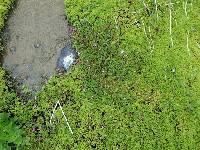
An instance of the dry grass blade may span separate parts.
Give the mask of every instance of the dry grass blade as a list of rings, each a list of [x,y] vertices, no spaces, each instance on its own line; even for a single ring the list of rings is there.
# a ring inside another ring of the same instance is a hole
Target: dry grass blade
[[[50,119],[50,124],[52,124],[52,120],[55,114],[57,106],[59,105],[61,111],[64,118],[71,133],[72,135],[73,133],[73,132],[71,128],[67,118],[60,103],[61,102],[57,101],[54,107],[53,112]]]
[[[154,0],[155,7],[157,19],[158,19],[158,9],[157,0]]]
[[[63,115],[66,122],[71,133],[72,135],[73,133],[73,132],[70,126],[67,118],[65,114],[59,101],[58,102],[59,106]]]
[[[184,9],[185,11],[186,16],[188,19],[187,7],[187,2],[188,4],[187,0],[186,0]]]
[[[170,36],[172,48],[174,44],[173,44],[172,31],[172,12],[171,8],[172,10],[171,4],[172,6],[171,1],[172,0],[169,0],[169,10],[170,16],[169,20],[170,28],[169,26]]]
[[[50,119],[50,124],[52,124],[52,120],[54,116],[58,103],[57,101],[53,109],[53,112]]]

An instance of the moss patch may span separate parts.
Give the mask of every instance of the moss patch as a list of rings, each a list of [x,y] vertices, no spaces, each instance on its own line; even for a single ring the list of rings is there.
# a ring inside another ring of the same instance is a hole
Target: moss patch
[[[162,0],[156,2],[148,1],[126,1],[104,0],[100,1],[96,0],[85,1],[79,0],[65,0],[66,8],[70,23],[75,27],[76,31],[73,37],[74,46],[80,53],[80,61],[67,75],[60,77],[53,77],[38,95],[36,100],[30,101],[24,105],[19,102],[15,102],[15,107],[11,107],[12,112],[26,131],[32,144],[26,149],[120,149],[191,149],[198,149],[200,139],[199,135],[200,129],[199,106],[200,90],[199,42],[200,32],[199,11],[200,1],[189,1],[186,6],[184,1],[174,1],[172,5]],[[60,100],[74,134],[71,135],[60,110],[56,110],[55,117],[50,125],[50,120],[53,108],[57,100]]]
[[[3,28],[6,17],[6,16],[8,12],[11,7],[12,3],[16,0],[0,0],[0,31],[2,27]]]

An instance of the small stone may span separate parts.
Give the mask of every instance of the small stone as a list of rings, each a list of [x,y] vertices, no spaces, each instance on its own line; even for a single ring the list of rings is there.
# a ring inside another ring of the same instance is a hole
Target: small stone
[[[74,59],[73,55],[69,55],[69,56],[64,57],[63,61],[63,65],[66,70],[73,64],[74,60]]]
[[[38,48],[42,45],[38,43],[37,43],[35,45],[34,43],[34,48]]]

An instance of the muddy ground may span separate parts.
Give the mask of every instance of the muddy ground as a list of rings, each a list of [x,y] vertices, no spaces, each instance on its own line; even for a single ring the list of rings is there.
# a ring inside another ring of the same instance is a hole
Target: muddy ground
[[[38,92],[46,81],[50,77],[56,73],[56,63],[59,57],[61,49],[70,41],[68,31],[68,26],[65,14],[64,5],[64,0],[18,0],[15,8],[9,18],[7,24],[8,24],[3,33],[3,37],[7,46],[7,50],[5,55],[3,59],[3,67],[11,73],[13,77],[17,82],[20,88],[24,87],[28,87],[32,92]]]

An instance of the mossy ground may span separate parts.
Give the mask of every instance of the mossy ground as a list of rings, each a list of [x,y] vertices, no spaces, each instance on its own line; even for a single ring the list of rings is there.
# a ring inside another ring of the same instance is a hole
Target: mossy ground
[[[7,15],[11,7],[15,0],[0,0],[0,33],[3,27],[4,27],[5,21],[7,19]],[[2,39],[0,36],[0,52],[1,54],[4,48],[2,43]]]
[[[140,1],[90,0],[86,1],[78,0],[65,0],[67,14],[71,25],[75,27],[76,31],[73,36],[74,47],[80,52],[80,58],[79,63],[70,70],[65,76],[57,77],[53,77],[38,95],[36,100],[30,101],[24,105],[19,100],[15,100],[9,107],[9,110],[15,117],[29,136],[31,142],[30,149],[128,149],[198,149],[200,145],[200,112],[199,108],[200,88],[200,44],[200,17],[200,1],[173,1],[171,3],[162,0],[156,1]],[[74,134],[71,135],[62,115],[58,109],[55,115],[54,124],[49,124],[55,102],[60,100]]]
[[[12,3],[16,0],[0,0],[0,29],[3,28],[5,22],[6,16],[8,12],[12,5]]]
[[[8,78],[9,78],[5,71],[1,68],[0,69],[0,112],[4,111],[9,109],[9,104],[5,104],[13,101],[10,99],[15,99],[16,97],[16,95],[11,92],[10,91],[11,88],[8,88],[12,86],[7,79]],[[14,0],[0,0],[0,32],[4,25],[6,18],[7,20],[7,15],[9,11],[9,10],[14,2]],[[1,50],[3,49],[1,41],[2,36],[1,38],[0,36],[0,53],[2,52]],[[4,107],[5,107],[5,109],[1,109]],[[0,55],[1,57],[1,53]]]
[[[9,78],[5,71],[1,68],[0,69],[0,111],[1,113],[4,109],[4,111],[9,109],[9,104],[5,104],[11,102],[12,100],[10,99],[15,99],[16,97],[16,95],[11,92],[10,93],[9,87],[11,87],[11,85],[7,79],[5,78]],[[12,5],[14,1],[15,0],[0,0],[0,32],[3,27],[4,27],[4,23],[6,19],[8,12]],[[3,51],[1,51],[3,48],[1,41],[1,36],[0,38],[0,53]],[[2,108],[4,107],[5,109]],[[0,55],[1,57],[1,53]]]

